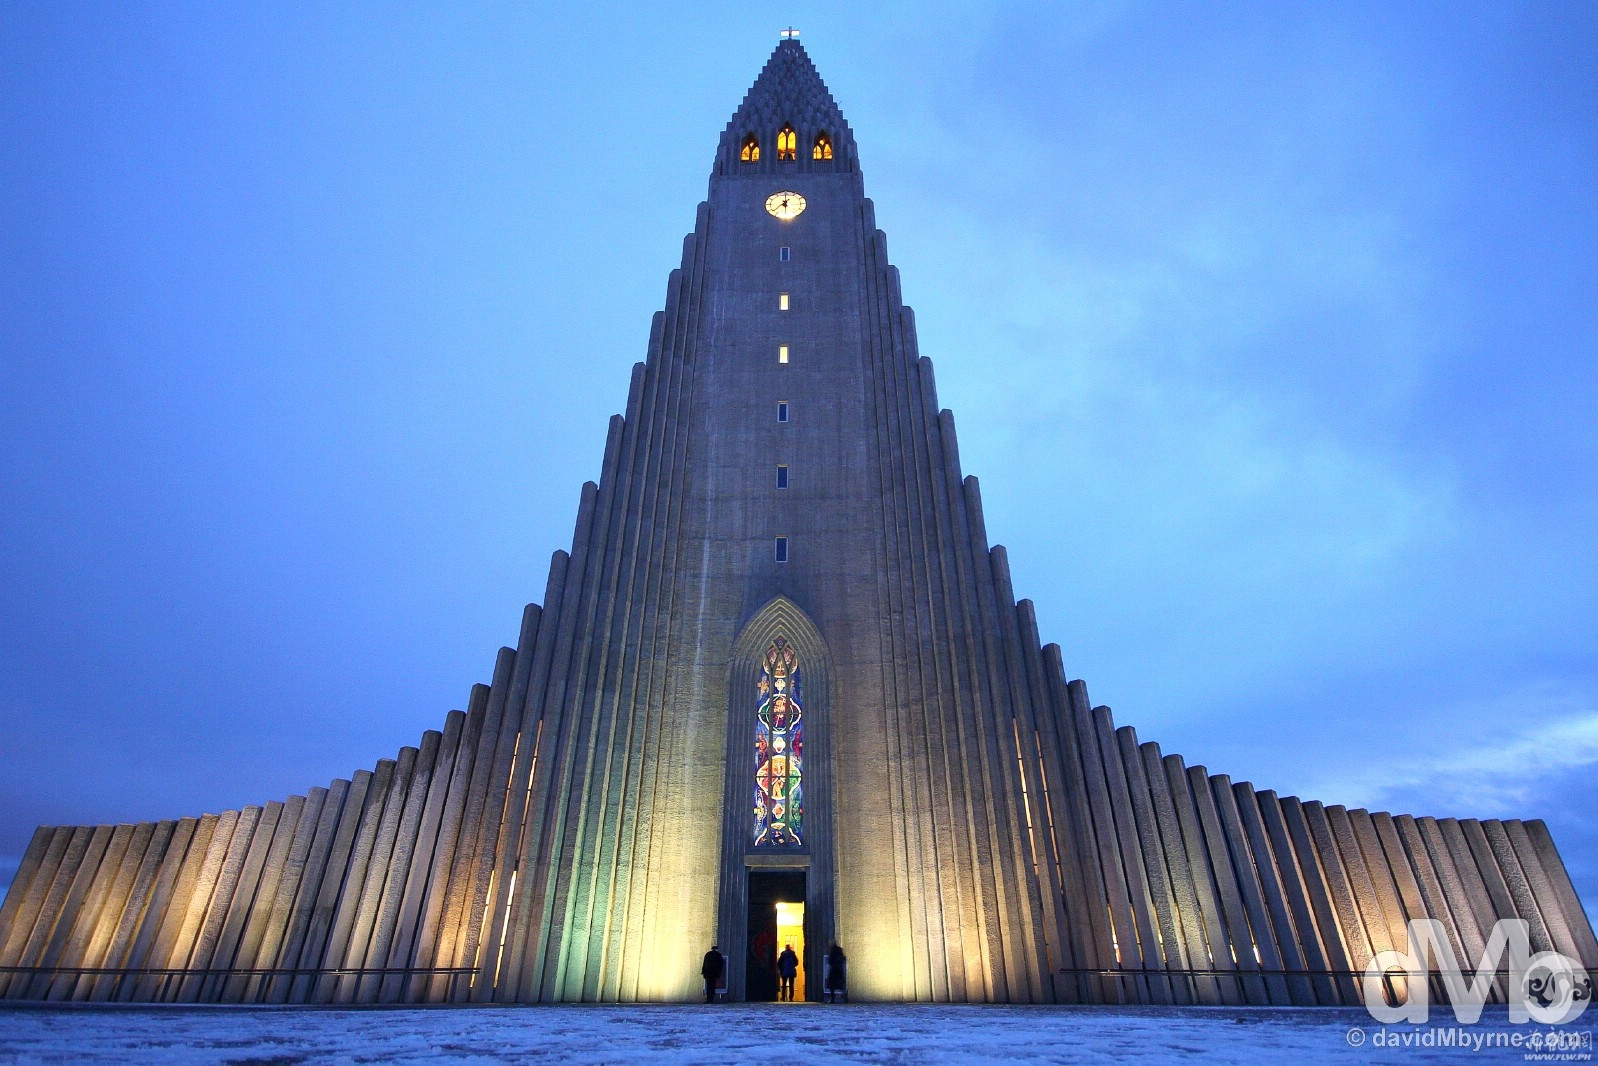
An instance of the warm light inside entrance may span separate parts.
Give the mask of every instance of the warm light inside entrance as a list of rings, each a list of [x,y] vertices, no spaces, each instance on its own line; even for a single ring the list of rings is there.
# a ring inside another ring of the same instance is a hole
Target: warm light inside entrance
[[[791,945],[800,962],[795,982],[794,1002],[802,1002],[806,1000],[805,987],[804,903],[788,903],[780,902],[775,904],[777,916],[777,949],[780,955],[783,947]]]

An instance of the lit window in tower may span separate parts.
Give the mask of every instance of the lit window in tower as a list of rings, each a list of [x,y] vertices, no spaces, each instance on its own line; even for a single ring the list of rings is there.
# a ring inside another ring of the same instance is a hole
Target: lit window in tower
[[[788,311],[790,307],[789,293],[783,292],[779,294],[779,310],[784,311]]]
[[[813,148],[812,159],[818,161],[829,160],[833,159],[833,145],[827,133],[822,132],[817,137]]]
[[[797,134],[791,126],[785,124],[779,132],[777,140],[778,161],[792,161],[797,159]]]
[[[778,352],[778,363],[785,364],[789,362],[789,345],[779,345]]]
[[[751,133],[743,140],[740,156],[741,161],[747,163],[758,162],[760,157],[760,147],[757,137]]]
[[[755,725],[755,803],[754,846],[797,846],[802,844],[802,820],[803,812],[801,782],[803,735],[801,716],[802,697],[800,667],[797,654],[783,637],[776,637],[765,653],[757,685],[757,719]]]

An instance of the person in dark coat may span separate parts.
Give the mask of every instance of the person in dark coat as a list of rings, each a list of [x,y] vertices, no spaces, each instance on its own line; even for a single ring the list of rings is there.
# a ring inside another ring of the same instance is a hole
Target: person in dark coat
[[[705,981],[705,1003],[714,1003],[719,983],[725,967],[725,958],[720,952],[718,947],[713,945],[711,949],[705,954],[701,970],[702,975]]]
[[[828,953],[828,969],[826,988],[832,1002],[847,1002],[847,961],[844,950],[835,942]]]
[[[778,958],[777,965],[780,981],[779,1000],[793,1002],[795,991],[795,983],[798,967],[798,957],[790,945],[785,945],[784,950]]]

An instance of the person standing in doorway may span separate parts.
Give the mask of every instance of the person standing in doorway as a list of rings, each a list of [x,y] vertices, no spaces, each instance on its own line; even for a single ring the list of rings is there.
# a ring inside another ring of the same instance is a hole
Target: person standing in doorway
[[[780,981],[779,1000],[791,1002],[794,998],[795,990],[795,983],[798,967],[798,958],[790,945],[785,945],[784,949],[777,961],[777,965]]]
[[[832,1003],[847,1002],[847,960],[844,951],[836,942],[832,944],[827,959],[828,964],[826,982],[826,989]]]
[[[725,966],[725,958],[720,952],[718,946],[713,945],[711,949],[705,954],[701,970],[705,983],[705,1003],[714,1003],[719,985]]]

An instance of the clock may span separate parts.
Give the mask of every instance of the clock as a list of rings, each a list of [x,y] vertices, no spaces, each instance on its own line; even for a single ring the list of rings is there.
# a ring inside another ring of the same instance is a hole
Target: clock
[[[793,219],[805,210],[806,201],[800,194],[790,191],[782,191],[769,196],[765,202],[765,209],[773,216],[784,221]]]

